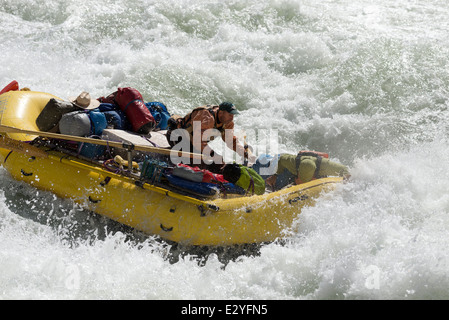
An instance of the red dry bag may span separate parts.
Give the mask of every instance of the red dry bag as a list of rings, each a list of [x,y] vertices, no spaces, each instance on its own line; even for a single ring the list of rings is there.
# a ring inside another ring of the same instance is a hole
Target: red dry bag
[[[0,95],[9,91],[15,91],[19,90],[19,86],[17,81],[15,80],[14,80],[6,86],[0,91]]]
[[[118,88],[118,90],[105,98],[104,97],[97,99],[101,102],[106,103],[116,103],[124,113],[131,124],[134,132],[145,134],[147,134],[154,128],[156,123],[154,118],[149,110],[144,104],[142,96],[138,90],[130,87],[123,88]]]

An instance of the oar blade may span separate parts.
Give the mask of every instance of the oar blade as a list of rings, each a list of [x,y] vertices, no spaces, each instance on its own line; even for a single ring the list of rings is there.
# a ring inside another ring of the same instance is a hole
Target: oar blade
[[[0,135],[0,147],[5,149],[22,153],[32,156],[44,158],[48,158],[48,154],[45,151],[27,143],[7,137],[4,135]]]
[[[50,138],[81,142],[94,144],[127,149],[129,149],[146,152],[150,152],[167,155],[173,156],[177,154],[179,158],[180,157],[184,157],[196,159],[203,159],[203,155],[201,154],[187,152],[161,148],[130,144],[103,140],[84,137],[80,137],[67,135],[56,133],[44,132],[31,130],[21,129],[9,126],[4,125],[0,125],[0,132],[13,133],[20,133],[45,137]]]

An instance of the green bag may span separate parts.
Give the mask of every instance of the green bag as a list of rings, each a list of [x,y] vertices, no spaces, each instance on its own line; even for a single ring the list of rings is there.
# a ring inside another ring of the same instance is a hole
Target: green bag
[[[242,165],[236,164],[229,164],[224,167],[223,174],[224,179],[244,189],[248,193],[254,194],[261,195],[265,193],[265,182],[263,178],[253,169]]]
[[[46,105],[39,115],[36,120],[36,124],[40,131],[51,131],[55,130],[59,123],[59,122],[64,114],[80,110],[81,109],[73,104],[73,103],[52,98],[51,98]]]

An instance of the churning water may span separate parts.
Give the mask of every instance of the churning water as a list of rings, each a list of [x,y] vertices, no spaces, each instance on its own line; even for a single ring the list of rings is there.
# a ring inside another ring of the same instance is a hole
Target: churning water
[[[236,128],[249,132],[273,130],[278,138],[279,151],[293,153],[303,148],[329,152],[332,158],[351,167],[352,181],[321,199],[315,207],[306,208],[285,242],[244,248],[200,249],[181,248],[152,237],[147,237],[83,210],[66,201],[13,180],[4,169],[0,167],[0,299],[424,299],[449,299],[449,194],[449,65],[449,8],[444,0],[417,1],[313,0],[96,0],[0,0],[0,87],[16,78],[21,85],[67,98],[85,90],[97,97],[111,93],[118,87],[130,86],[139,89],[146,101],[163,101],[172,113],[185,114],[189,109],[206,104],[233,101],[242,112],[236,119]],[[252,135],[248,143],[258,146],[257,135]]]

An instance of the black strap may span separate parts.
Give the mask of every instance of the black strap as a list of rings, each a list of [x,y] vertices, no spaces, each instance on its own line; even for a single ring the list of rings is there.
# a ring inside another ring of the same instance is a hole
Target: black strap
[[[141,101],[144,105],[144,101],[140,99],[135,99],[127,103],[124,109],[123,108],[123,112],[127,112],[126,111],[128,107],[128,106],[137,101]]]

